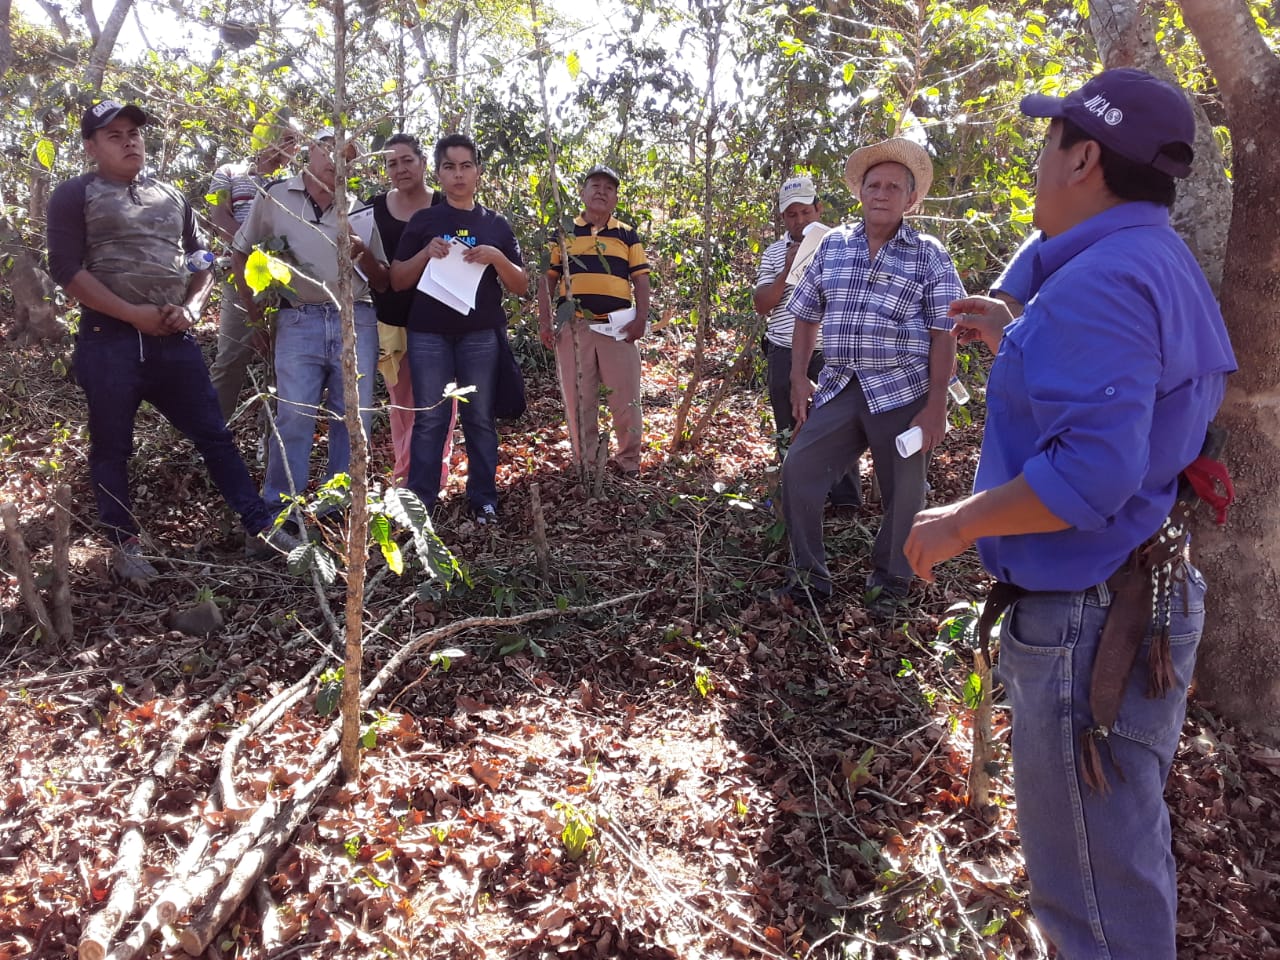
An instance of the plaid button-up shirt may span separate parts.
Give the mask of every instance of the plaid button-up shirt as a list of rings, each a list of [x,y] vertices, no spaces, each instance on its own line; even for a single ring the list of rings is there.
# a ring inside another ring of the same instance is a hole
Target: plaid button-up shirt
[[[951,301],[966,296],[957,271],[938,238],[919,233],[904,222],[872,262],[863,223],[838,227],[827,233],[787,305],[798,322],[820,323],[825,363],[814,399],[815,409],[838,394],[857,376],[871,412],[882,413],[905,405],[928,393],[930,330],[948,331],[954,326],[947,313]]]

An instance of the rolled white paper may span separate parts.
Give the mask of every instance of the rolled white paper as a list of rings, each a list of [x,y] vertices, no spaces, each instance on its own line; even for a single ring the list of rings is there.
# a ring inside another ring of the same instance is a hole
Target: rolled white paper
[[[923,440],[923,432],[920,426],[914,426],[895,437],[895,445],[899,456],[906,459],[921,451]]]

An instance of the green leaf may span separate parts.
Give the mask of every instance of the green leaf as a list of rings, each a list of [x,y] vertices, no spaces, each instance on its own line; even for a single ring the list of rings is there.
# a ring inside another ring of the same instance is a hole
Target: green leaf
[[[360,739],[361,746],[366,749],[372,749],[376,746],[377,740],[377,731],[376,726],[370,725],[362,735]]]
[[[318,715],[322,717],[333,715],[339,705],[342,686],[341,679],[322,682],[315,699],[315,708]]]
[[[387,93],[394,92],[397,88],[397,81],[393,78],[387,78],[382,85],[382,92]]]
[[[708,697],[714,689],[714,683],[708,673],[704,670],[699,670],[696,674],[694,680],[694,686],[699,695],[704,698]]]
[[[288,556],[288,568],[291,574],[300,577],[314,568],[319,574],[322,583],[327,586],[332,584],[336,578],[336,561],[330,552],[317,543],[309,543],[294,549]]]
[[[404,561],[403,556],[398,544],[393,541],[389,541],[380,545],[380,549],[389,569],[398,576],[403,575],[404,567]]]
[[[970,709],[976,709],[982,703],[984,692],[981,678],[976,672],[971,672],[966,679],[963,694],[965,705]]]
[[[56,156],[56,148],[52,141],[46,138],[42,138],[37,144],[35,149],[36,157],[40,164],[47,170],[51,170],[53,164]]]
[[[292,275],[290,268],[280,260],[256,248],[247,258],[244,274],[246,283],[255,294],[261,293],[270,287],[274,280],[286,285],[290,282]]]
[[[842,68],[842,78],[844,83],[847,84],[851,83],[856,74],[856,65],[852,62],[846,62]]]
[[[566,66],[571,79],[576,81],[580,73],[581,68],[580,57],[576,51],[571,51],[566,57]]]

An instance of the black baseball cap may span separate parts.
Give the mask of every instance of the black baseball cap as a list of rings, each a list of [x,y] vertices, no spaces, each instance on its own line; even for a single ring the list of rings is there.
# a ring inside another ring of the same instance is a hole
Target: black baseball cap
[[[140,127],[151,122],[147,114],[139,107],[133,104],[124,104],[112,98],[95,104],[85,111],[80,122],[82,139],[89,139],[98,130],[110,123],[120,115],[132,120]]]

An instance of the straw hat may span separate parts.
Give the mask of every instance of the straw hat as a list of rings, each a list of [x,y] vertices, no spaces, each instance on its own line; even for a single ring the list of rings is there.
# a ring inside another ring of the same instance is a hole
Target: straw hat
[[[861,189],[866,172],[876,165],[887,162],[896,162],[910,170],[915,180],[917,204],[925,198],[931,186],[933,177],[933,163],[924,147],[906,138],[896,137],[858,149],[848,159],[845,169],[845,179],[854,196],[860,200]]]

